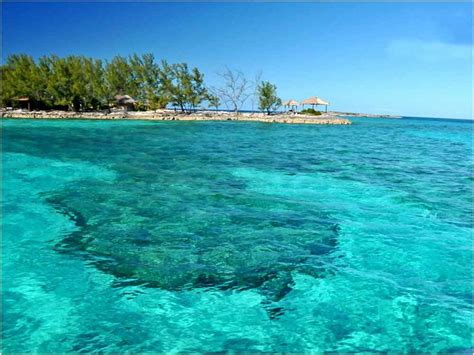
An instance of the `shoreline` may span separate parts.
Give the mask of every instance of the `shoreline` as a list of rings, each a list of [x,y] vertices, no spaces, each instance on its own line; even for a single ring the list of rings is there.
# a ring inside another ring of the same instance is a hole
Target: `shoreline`
[[[333,113],[341,117],[354,117],[373,118],[379,118],[394,119],[398,119],[403,118],[403,116],[386,114],[369,114],[357,113],[339,112],[335,112]]]
[[[230,112],[200,111],[192,113],[183,113],[172,110],[140,111],[114,111],[110,113],[106,113],[98,111],[88,112],[52,111],[17,111],[0,111],[0,118],[17,119],[24,119],[79,120],[116,120],[120,119],[141,120],[170,121],[238,121],[291,124],[309,124],[332,125],[348,125],[353,124],[349,119],[330,113],[317,116],[286,114],[276,114],[268,115],[261,113],[237,113]]]

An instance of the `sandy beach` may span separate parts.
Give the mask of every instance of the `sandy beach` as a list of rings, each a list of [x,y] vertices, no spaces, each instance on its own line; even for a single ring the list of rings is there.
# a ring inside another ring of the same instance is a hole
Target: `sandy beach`
[[[269,123],[277,123],[298,124],[349,125],[352,123],[349,119],[341,117],[332,113],[322,114],[321,116],[317,116],[286,114],[278,114],[268,115],[261,113],[242,113],[206,111],[199,111],[192,113],[183,113],[172,110],[140,111],[114,111],[107,113],[98,111],[92,112],[50,111],[31,111],[17,110],[11,111],[1,110],[0,117],[4,118],[35,119],[85,119],[89,120],[93,119],[100,120],[126,119],[168,121],[168,120],[181,121],[249,121]]]

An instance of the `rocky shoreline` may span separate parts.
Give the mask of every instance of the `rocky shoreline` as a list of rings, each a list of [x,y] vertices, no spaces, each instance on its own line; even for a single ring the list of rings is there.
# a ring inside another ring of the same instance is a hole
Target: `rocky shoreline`
[[[281,114],[267,115],[260,113],[239,113],[207,111],[200,111],[192,113],[183,113],[170,110],[145,111],[143,112],[129,111],[97,112],[80,112],[58,111],[26,111],[17,110],[13,111],[0,111],[0,118],[31,119],[52,119],[105,120],[124,119],[170,121],[244,121],[274,123],[300,124],[347,125],[353,124],[350,120],[330,113],[319,116],[312,116],[296,114]]]

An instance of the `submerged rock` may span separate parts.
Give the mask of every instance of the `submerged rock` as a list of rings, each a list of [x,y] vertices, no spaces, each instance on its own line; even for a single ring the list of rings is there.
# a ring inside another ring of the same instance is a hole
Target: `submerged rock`
[[[141,218],[137,213],[140,206],[124,206],[116,201],[108,201],[108,205],[90,203],[88,195],[65,192],[65,194],[49,197],[47,201],[76,224],[78,230],[65,237],[56,247],[58,252],[75,253],[85,257],[100,269],[131,282],[169,290],[181,290],[195,288],[244,289],[258,289],[269,302],[278,301],[291,291],[293,282],[291,272],[300,272],[317,277],[324,275],[323,258],[329,256],[337,246],[338,225],[326,215],[320,213],[310,220],[299,219],[290,211],[265,214],[261,217],[250,215],[245,211],[237,211],[230,217],[202,215],[198,218],[188,218],[188,213],[177,211],[173,214],[167,214],[159,207],[154,214]],[[279,223],[274,223],[277,216]]]

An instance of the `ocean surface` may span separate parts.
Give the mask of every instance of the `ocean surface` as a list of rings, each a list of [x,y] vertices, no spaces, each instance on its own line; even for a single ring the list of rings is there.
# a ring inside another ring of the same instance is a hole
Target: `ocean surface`
[[[354,118],[351,126],[292,125],[239,122],[63,121],[3,120],[2,306],[3,310],[2,353],[35,352],[306,352],[336,351],[467,352],[472,348],[472,272],[473,200],[472,121],[424,119],[378,119]]]

